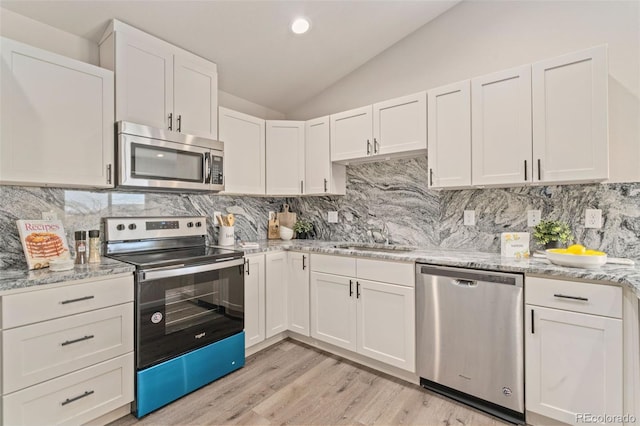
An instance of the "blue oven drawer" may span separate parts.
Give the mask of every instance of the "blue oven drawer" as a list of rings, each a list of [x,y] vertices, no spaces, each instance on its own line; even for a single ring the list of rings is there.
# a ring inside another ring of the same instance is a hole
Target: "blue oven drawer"
[[[139,418],[197,389],[223,376],[244,366],[245,362],[245,335],[243,331],[232,336],[146,369],[137,372],[136,407],[135,415]]]

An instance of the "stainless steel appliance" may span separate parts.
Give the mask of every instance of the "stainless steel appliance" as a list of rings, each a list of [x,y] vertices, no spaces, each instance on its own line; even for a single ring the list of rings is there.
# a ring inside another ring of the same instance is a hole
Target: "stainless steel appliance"
[[[523,290],[523,275],[416,264],[417,361],[416,368],[422,386],[446,395],[514,423],[524,423],[524,403]]]
[[[136,399],[133,412],[140,417],[244,365],[244,252],[205,245],[206,217],[131,217],[126,218],[107,218],[103,220],[106,256],[135,265]]]
[[[116,155],[117,159],[117,186],[127,188],[143,188],[157,190],[219,191],[224,190],[224,169],[223,142],[183,134],[122,121],[117,123]]]

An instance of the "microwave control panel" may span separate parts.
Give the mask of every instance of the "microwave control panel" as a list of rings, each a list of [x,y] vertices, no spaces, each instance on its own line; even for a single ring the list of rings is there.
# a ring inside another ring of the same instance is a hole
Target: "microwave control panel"
[[[223,156],[211,156],[211,183],[215,185],[223,185]]]

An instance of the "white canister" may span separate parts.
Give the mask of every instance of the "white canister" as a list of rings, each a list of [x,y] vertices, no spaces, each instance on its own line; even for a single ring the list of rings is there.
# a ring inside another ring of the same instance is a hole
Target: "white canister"
[[[235,237],[234,226],[220,226],[219,228],[218,241],[218,245],[225,246],[235,245]]]

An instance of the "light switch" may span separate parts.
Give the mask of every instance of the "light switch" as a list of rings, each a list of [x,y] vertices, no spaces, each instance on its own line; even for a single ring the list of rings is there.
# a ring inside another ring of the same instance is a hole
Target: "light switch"
[[[465,210],[464,213],[464,225],[467,226],[475,226],[476,222],[475,217],[475,211],[473,210]]]

